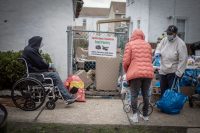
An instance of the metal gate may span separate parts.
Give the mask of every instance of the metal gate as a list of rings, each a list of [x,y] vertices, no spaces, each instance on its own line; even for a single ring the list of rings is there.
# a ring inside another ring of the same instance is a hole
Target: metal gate
[[[75,74],[79,76],[86,81],[84,81],[86,88],[92,84],[94,85],[97,90],[113,90],[117,85],[117,81],[118,77],[122,71],[122,57],[125,45],[127,43],[128,37],[128,33],[126,32],[112,32],[92,31],[78,30],[74,30],[70,27],[69,26],[67,31],[68,39],[68,76],[72,74]],[[89,43],[89,37],[94,35],[112,37],[116,37],[117,39],[117,54],[116,58],[100,57],[98,57],[88,56],[88,51],[87,51]]]

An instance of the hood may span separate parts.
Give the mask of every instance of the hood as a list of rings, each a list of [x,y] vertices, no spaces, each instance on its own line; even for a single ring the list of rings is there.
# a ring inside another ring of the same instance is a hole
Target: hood
[[[138,39],[143,40],[145,40],[145,36],[142,30],[138,29],[134,30],[134,31],[131,36],[131,39],[129,40],[133,41]]]
[[[30,40],[29,38],[28,45],[29,46],[32,48],[39,50],[42,40],[42,37],[38,36],[36,36],[32,37]]]

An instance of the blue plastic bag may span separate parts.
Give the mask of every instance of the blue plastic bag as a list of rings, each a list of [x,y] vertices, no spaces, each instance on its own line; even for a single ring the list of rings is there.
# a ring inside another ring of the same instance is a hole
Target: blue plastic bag
[[[165,92],[159,101],[156,102],[157,108],[158,108],[163,112],[169,114],[179,114],[184,105],[185,101],[186,103],[187,98],[188,97],[183,94],[178,92],[177,88],[176,87],[175,83],[172,86],[172,88],[166,90]],[[173,81],[175,82],[175,80]]]
[[[196,79],[195,81],[196,77],[195,73],[196,73],[194,69],[187,69],[184,74],[182,78],[181,79],[180,83],[180,87],[188,86],[192,86],[195,82],[196,84]]]
[[[154,61],[153,62],[153,66],[160,67],[160,57],[158,56],[156,56]]]
[[[180,87],[188,86],[192,86],[194,82],[195,83],[196,82],[195,79],[194,79],[191,77],[184,75],[181,80],[180,83]]]
[[[196,93],[199,94],[200,94],[200,85],[198,83],[198,86],[196,88]]]

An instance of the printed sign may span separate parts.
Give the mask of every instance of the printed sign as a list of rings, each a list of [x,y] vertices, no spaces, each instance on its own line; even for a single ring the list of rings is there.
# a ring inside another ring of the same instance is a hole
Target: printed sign
[[[89,56],[107,57],[111,57],[115,58],[116,57],[117,47],[117,39],[116,37],[112,37],[96,36],[90,36],[89,39],[89,45],[88,52]]]

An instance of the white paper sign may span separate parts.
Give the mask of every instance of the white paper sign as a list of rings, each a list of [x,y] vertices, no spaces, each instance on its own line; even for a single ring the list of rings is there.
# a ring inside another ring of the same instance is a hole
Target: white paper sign
[[[117,39],[116,37],[112,37],[98,36],[90,36],[89,39],[89,45],[88,52],[89,56],[107,57],[111,57],[115,58],[116,57],[117,47]]]

